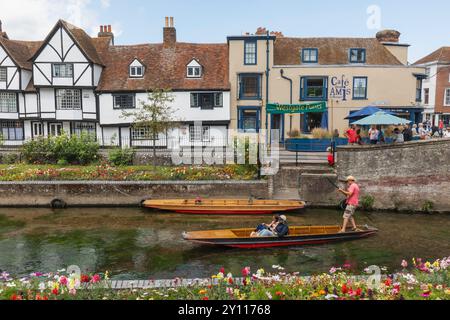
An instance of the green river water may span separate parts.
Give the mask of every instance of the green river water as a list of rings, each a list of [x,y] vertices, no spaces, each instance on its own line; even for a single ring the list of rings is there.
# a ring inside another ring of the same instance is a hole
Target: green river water
[[[152,212],[141,209],[109,208],[81,208],[55,211],[48,209],[0,209],[0,272],[5,271],[17,276],[24,276],[34,272],[52,272],[76,264],[85,272],[103,272],[108,270],[114,279],[170,279],[176,277],[188,278],[207,277],[217,273],[220,267],[225,267],[227,271],[238,275],[243,267],[248,266],[255,270],[261,267],[271,271],[271,265],[281,265],[289,272],[299,272],[304,275],[327,271],[333,266],[341,266],[348,263],[356,270],[361,270],[370,265],[386,266],[392,272],[400,269],[401,260],[416,257],[427,259],[443,258],[450,255],[450,215],[416,215],[388,213],[357,214],[357,224],[366,224],[380,228],[379,234],[370,238],[347,242],[314,246],[253,250],[204,247],[185,242],[180,235],[184,231],[252,227],[271,218],[270,216],[245,217],[233,216],[191,216]],[[332,210],[310,209],[302,213],[288,215],[290,225],[335,225],[341,223],[342,213]]]

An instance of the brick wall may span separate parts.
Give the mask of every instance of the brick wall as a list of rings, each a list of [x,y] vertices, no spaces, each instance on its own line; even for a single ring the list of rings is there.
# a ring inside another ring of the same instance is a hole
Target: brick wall
[[[435,111],[438,113],[450,113],[450,106],[445,106],[444,104],[445,92],[446,88],[450,88],[450,66],[445,66],[447,67],[440,67],[438,70],[437,76],[436,100],[435,107]]]
[[[347,146],[338,148],[337,163],[338,178],[344,181],[346,176],[352,175],[357,178],[362,190],[362,195],[368,194],[374,196],[376,201],[375,206],[380,209],[392,209],[416,211],[420,211],[427,200],[434,204],[434,210],[450,212],[450,139],[439,140],[421,141],[389,146]]]

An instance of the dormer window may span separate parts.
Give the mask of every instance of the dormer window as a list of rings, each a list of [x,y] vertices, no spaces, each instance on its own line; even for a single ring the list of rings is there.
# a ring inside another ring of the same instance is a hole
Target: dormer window
[[[366,49],[362,48],[351,48],[349,51],[349,59],[350,63],[365,63],[366,61]]]
[[[318,49],[316,48],[304,48],[306,49],[302,49],[302,62],[305,63],[317,63],[318,61]]]
[[[138,60],[136,58],[130,66],[129,71],[129,76],[132,78],[141,78],[144,76],[145,68],[141,62]]]
[[[202,76],[202,67],[194,58],[187,66],[187,77],[190,78],[201,78]]]

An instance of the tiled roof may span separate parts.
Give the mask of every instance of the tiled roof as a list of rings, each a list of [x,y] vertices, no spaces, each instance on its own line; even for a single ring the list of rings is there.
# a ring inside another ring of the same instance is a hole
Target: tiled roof
[[[224,44],[199,44],[177,43],[172,46],[165,46],[161,44],[150,44],[123,46],[111,46],[100,54],[106,67],[103,71],[102,77],[97,90],[109,92],[118,91],[148,91],[153,89],[190,90],[230,90],[228,67],[228,46]],[[144,77],[139,79],[129,78],[129,65],[136,59],[146,66]],[[202,77],[198,79],[187,78],[187,66],[195,58],[202,66]]]
[[[10,57],[19,67],[24,69],[31,70],[32,68],[32,64],[29,60],[34,54],[41,45],[43,43],[40,41],[23,41],[11,40],[1,37],[0,38],[0,44],[7,52]]]
[[[421,59],[414,64],[416,65],[424,64],[432,62],[450,63],[450,47],[442,47],[440,48],[429,55]]]
[[[375,38],[291,38],[285,37],[276,39],[274,51],[274,61],[275,65],[302,65],[301,54],[303,48],[318,48],[319,52],[318,65],[336,65],[349,64],[349,48],[366,48],[366,65],[402,65],[402,63],[391,53]]]

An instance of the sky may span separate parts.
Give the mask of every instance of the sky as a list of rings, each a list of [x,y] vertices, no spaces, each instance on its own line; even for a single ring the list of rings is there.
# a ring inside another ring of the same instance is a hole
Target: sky
[[[3,23],[3,31],[7,32],[10,38],[22,40],[43,40],[58,19],[63,19],[84,29],[92,36],[96,35],[100,25],[111,25],[115,34],[116,44],[132,44],[161,42],[165,16],[174,16],[178,41],[213,43],[225,42],[228,35],[238,35],[248,32],[254,33],[258,27],[265,27],[272,31],[282,31],[286,36],[299,37],[374,37],[377,31],[384,29],[396,29],[402,33],[400,41],[411,45],[409,61],[412,63],[443,46],[450,46],[450,1],[446,0],[320,0],[163,0],[0,0],[0,19]]]

